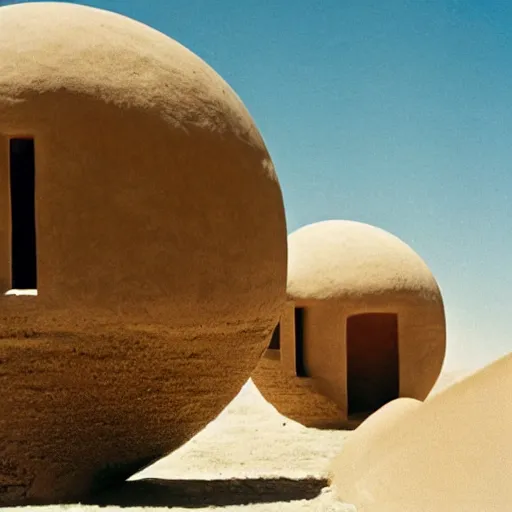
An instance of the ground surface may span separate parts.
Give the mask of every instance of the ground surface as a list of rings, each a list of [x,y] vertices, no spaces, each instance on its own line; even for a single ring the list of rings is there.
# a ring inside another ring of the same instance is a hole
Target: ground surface
[[[125,511],[140,511],[145,507],[159,507],[172,508],[173,512],[212,510],[227,512],[355,512],[354,506],[333,501],[326,479],[326,471],[330,461],[340,450],[349,432],[308,429],[279,415],[260,395],[250,381],[216,420],[182,448],[135,476],[120,488],[98,497],[92,505],[38,507],[37,512],[94,512],[99,507],[109,506],[104,512]],[[462,371],[443,375],[434,391],[441,389],[462,376]],[[36,507],[24,507],[22,512],[31,512]],[[20,509],[5,508],[6,511]]]

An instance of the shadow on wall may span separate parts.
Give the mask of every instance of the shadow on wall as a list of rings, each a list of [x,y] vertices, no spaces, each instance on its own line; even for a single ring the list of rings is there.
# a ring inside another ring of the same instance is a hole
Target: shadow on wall
[[[285,502],[301,500],[310,500],[316,498],[328,484],[326,479],[307,478],[303,479],[275,478],[263,478],[249,479],[207,480],[178,480],[146,479],[126,482],[120,486],[99,495],[85,503],[89,505],[126,507],[140,506],[149,507],[175,507],[198,508],[213,506],[247,505],[261,503]]]

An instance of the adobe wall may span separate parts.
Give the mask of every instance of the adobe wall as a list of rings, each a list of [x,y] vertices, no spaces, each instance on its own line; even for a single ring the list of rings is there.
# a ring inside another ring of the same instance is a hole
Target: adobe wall
[[[158,119],[62,94],[48,94],[13,111],[0,102],[0,132],[13,134],[28,126],[22,119],[33,119],[37,144],[37,210],[38,298],[0,297],[0,357],[4,379],[1,390],[0,459],[8,466],[0,471],[0,505],[79,501],[101,486],[117,483],[151,462],[176,449],[207,425],[235,396],[256,365],[276,323],[285,294],[286,240],[282,201],[278,183],[257,170],[265,153],[232,139],[221,150],[215,138],[194,131],[173,133]],[[200,181],[192,173],[154,172],[150,169],[202,169],[216,161],[225,174],[203,172]],[[52,108],[56,122],[46,130],[41,124]],[[224,165],[232,153],[232,165]]]
[[[338,304],[326,302],[326,303],[313,305],[305,308],[305,352],[304,357],[309,376],[313,377],[320,392],[334,402],[342,413],[344,420],[347,415],[346,354],[346,348],[343,342],[345,326],[342,311]]]
[[[260,361],[251,376],[253,381],[265,399],[283,415],[307,427],[323,429],[336,429],[345,424],[343,412],[337,407],[335,403],[320,392],[314,379],[308,378],[299,378],[283,373],[278,360],[264,356]]]
[[[332,309],[332,318],[337,318],[334,322],[332,338],[338,336],[339,344],[343,347],[342,352],[346,353],[346,319],[353,315],[368,313],[396,313],[398,317],[399,371],[399,383],[400,397],[408,397],[420,400],[425,399],[435,383],[440,373],[444,359],[446,346],[445,323],[444,308],[442,302],[434,302],[402,296],[388,296],[386,297],[340,303],[337,309],[335,305],[324,306],[320,304],[316,307],[321,308]],[[339,394],[338,400],[345,400],[340,406],[346,410],[346,358],[343,358],[345,368],[343,372],[344,392]],[[332,366],[332,362],[325,360],[326,370]]]
[[[329,423],[325,416],[328,410],[330,424],[339,428],[352,428],[361,422],[363,418],[351,419],[347,418],[348,406],[346,328],[347,318],[353,315],[367,313],[393,313],[398,315],[399,396],[422,400],[426,398],[439,376],[444,359],[446,343],[444,308],[441,299],[437,301],[388,294],[382,297],[336,301],[288,301],[285,325],[292,325],[281,332],[281,346],[292,347],[281,353],[281,365],[275,361],[261,361],[253,374],[253,380],[263,394],[282,414],[287,415],[308,426],[315,426],[312,407],[321,407],[322,424]],[[304,308],[305,330],[305,364],[311,379],[296,378],[293,371],[283,372],[284,365],[294,364],[295,333],[293,328],[293,305]],[[291,394],[301,392],[300,407],[287,399]],[[326,404],[319,406],[317,395],[322,396]],[[316,397],[309,400],[303,396],[307,392]],[[305,387],[304,380],[312,381]]]
[[[286,266],[283,244],[286,235],[282,212],[282,199],[279,185],[262,170],[262,161],[269,158],[263,147],[255,147],[233,135],[219,145],[219,132],[190,127],[186,130],[175,129],[155,114],[137,109],[125,109],[93,99],[65,92],[46,93],[14,106],[0,100],[0,133],[13,136],[30,131],[36,137],[38,286],[40,302],[116,309],[121,305],[166,322],[170,306],[176,322],[195,325],[198,307],[213,322],[218,318],[239,320],[275,312],[283,302],[273,297],[284,295],[282,271]],[[224,269],[227,251],[234,272]],[[277,265],[262,264],[271,255]],[[232,301],[232,290],[236,290],[239,300]],[[162,229],[163,218],[170,228]],[[136,244],[137,250],[123,250]]]
[[[327,397],[316,379],[306,378],[297,378],[295,371],[295,351],[294,302],[287,301],[280,320],[281,328],[281,347],[280,354],[275,350],[267,350],[251,376],[255,384],[266,400],[272,404],[281,414],[308,427],[323,428],[338,428],[344,423],[344,414],[331,399]]]
[[[119,483],[148,465],[178,448],[212,421],[236,395],[250,374],[261,352],[261,347],[268,343],[270,330],[254,328],[242,334],[238,331],[217,333],[204,331],[200,335],[157,327],[105,326],[96,317],[70,332],[43,332],[16,324],[10,319],[11,332],[5,333],[5,304],[20,298],[0,298],[1,323],[0,350],[2,378],[0,428],[0,505],[5,506],[83,501],[105,488]],[[19,313],[32,315],[29,298],[22,299],[27,307],[15,309]]]

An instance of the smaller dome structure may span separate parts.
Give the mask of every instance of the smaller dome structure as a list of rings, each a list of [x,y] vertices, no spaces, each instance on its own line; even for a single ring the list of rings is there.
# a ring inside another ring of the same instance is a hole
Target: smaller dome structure
[[[442,296],[436,281],[426,264],[410,247],[395,236],[379,228],[358,222],[331,220],[306,226],[291,234],[288,239],[288,301],[268,349],[251,377],[266,399],[283,414],[307,426],[326,428],[356,426],[371,413],[393,400],[402,397],[424,400],[439,377],[445,353],[445,318]]]

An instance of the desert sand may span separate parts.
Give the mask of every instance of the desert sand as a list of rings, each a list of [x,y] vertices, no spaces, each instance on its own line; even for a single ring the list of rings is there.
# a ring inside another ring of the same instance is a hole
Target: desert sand
[[[250,380],[226,409],[198,435],[178,450],[133,477],[121,487],[96,498],[93,504],[37,507],[38,512],[91,512],[103,507],[104,512],[125,511],[140,511],[146,507],[171,509],[175,512],[196,511],[249,512],[356,512],[354,505],[337,502],[327,482],[327,474],[331,460],[338,454],[346,438],[352,434],[348,431],[320,430],[305,427],[280,415],[271,405],[264,400]],[[462,377],[466,372],[451,372],[442,375],[433,391],[435,393]],[[36,507],[3,508],[3,510],[30,512]]]
[[[358,509],[365,512],[392,512],[404,510],[418,512],[500,512],[511,509],[512,497],[510,478],[512,467],[512,444],[510,440],[510,426],[512,418],[512,405],[510,401],[510,390],[512,386],[512,354],[509,354],[430,398],[424,404],[407,399],[400,399],[388,404],[373,415],[352,434],[333,463],[331,475],[334,489],[341,499],[355,503]]]

